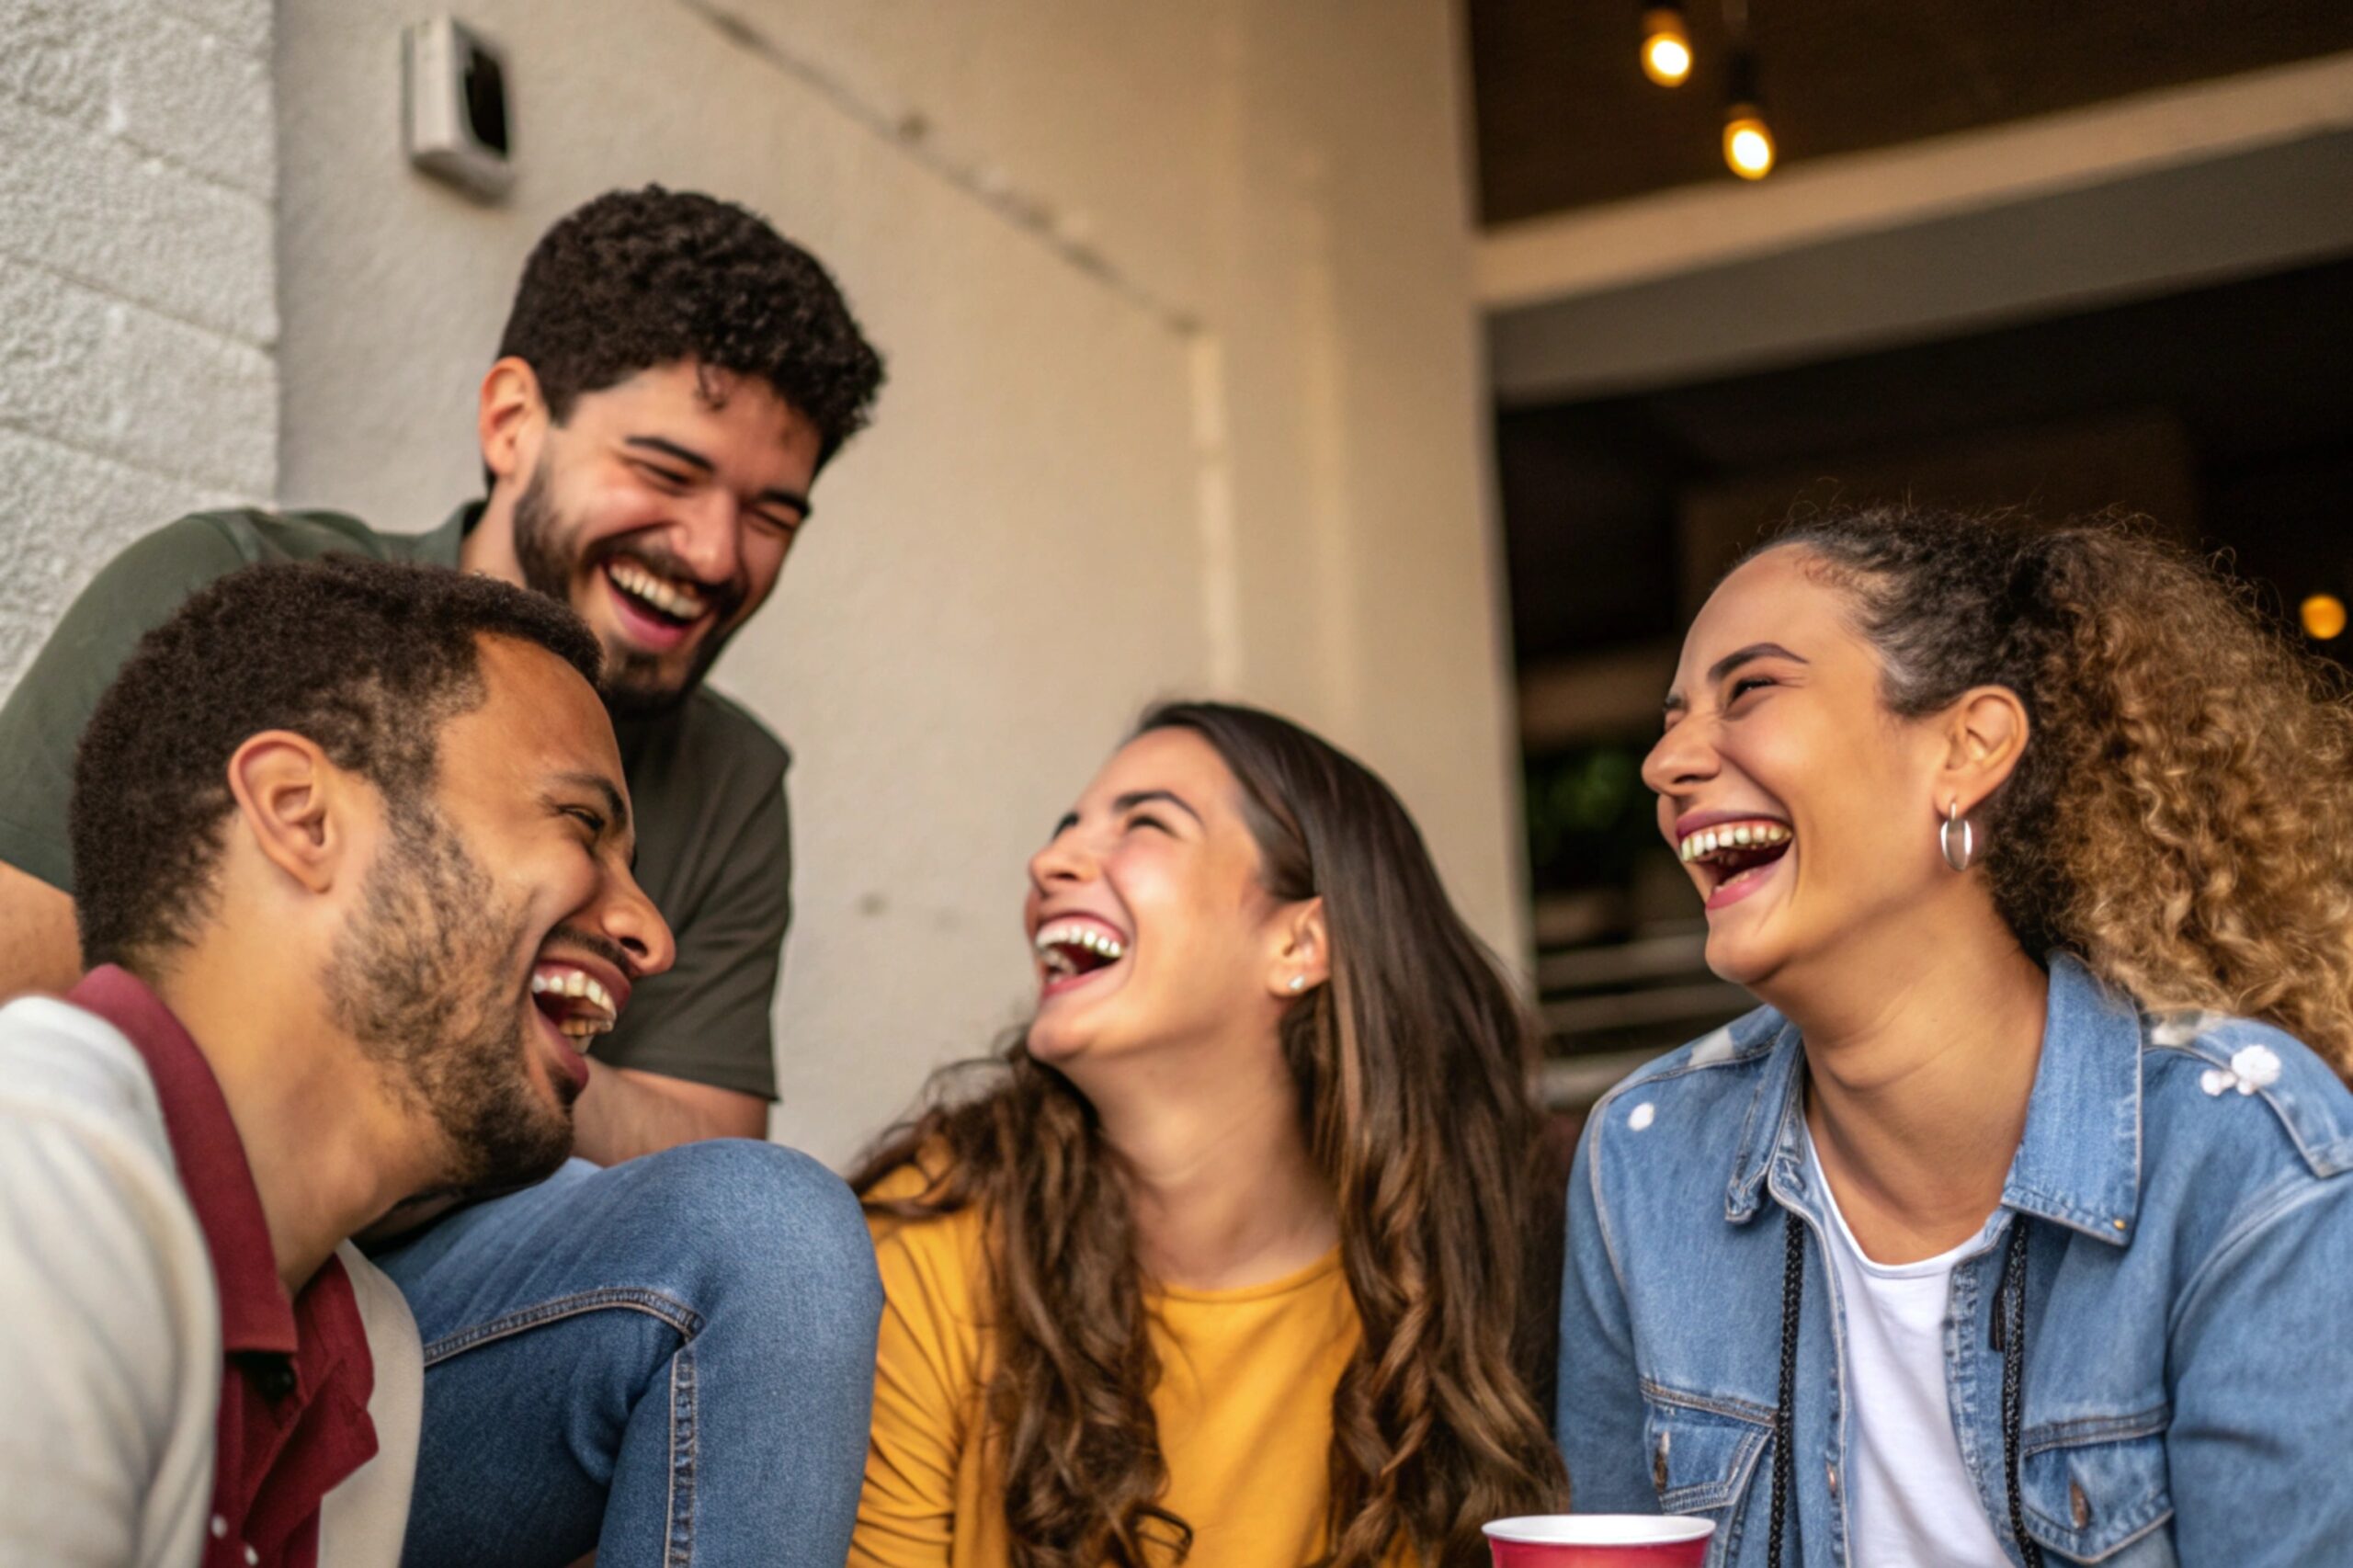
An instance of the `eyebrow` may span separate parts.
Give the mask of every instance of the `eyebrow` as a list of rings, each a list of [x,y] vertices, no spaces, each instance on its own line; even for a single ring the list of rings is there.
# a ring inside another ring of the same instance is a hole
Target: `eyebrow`
[[[1113,814],[1121,814],[1146,803],[1165,802],[1183,812],[1199,825],[1206,827],[1199,812],[1180,796],[1164,788],[1126,793],[1116,797],[1112,802]],[[1076,812],[1064,814],[1056,824],[1049,841],[1075,825],[1080,820]]]
[[[706,475],[716,475],[718,466],[708,457],[659,436],[648,435],[631,435],[623,438],[623,445],[659,453],[693,468]],[[755,499],[764,503],[790,507],[798,514],[801,521],[805,522],[814,511],[805,494],[779,486],[772,486],[758,493]]]
[[[1199,812],[1179,796],[1170,790],[1157,789],[1121,794],[1112,802],[1114,813],[1123,813],[1143,804],[1158,801],[1164,801],[1182,811],[1199,824],[1205,825]]]
[[[1703,684],[1713,687],[1745,665],[1761,658],[1777,657],[1805,665],[1810,662],[1776,642],[1764,642],[1747,645],[1726,655],[1711,665],[1706,673]],[[1687,698],[1681,692],[1670,692],[1662,704],[1665,711],[1671,713],[1683,711],[1688,705]]]
[[[608,831],[624,831],[630,827],[631,816],[628,802],[617,786],[605,775],[583,770],[564,771],[554,776],[555,782],[584,790],[599,796],[607,807],[609,817]]]

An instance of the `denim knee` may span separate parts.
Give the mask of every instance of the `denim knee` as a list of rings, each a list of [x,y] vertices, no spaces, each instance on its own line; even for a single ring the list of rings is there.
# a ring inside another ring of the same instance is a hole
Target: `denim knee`
[[[803,1335],[824,1335],[829,1328],[870,1337],[883,1301],[871,1243],[860,1207],[845,1183],[824,1165],[798,1151],[754,1140],[724,1139],[676,1146],[615,1169],[632,1173],[633,1207],[666,1238],[702,1309],[778,1313]]]

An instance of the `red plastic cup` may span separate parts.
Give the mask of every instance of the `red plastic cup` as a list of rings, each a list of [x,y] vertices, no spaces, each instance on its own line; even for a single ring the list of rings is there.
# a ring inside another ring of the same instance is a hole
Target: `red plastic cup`
[[[1702,1568],[1714,1522],[1686,1516],[1561,1515],[1506,1518],[1484,1525],[1495,1568]]]

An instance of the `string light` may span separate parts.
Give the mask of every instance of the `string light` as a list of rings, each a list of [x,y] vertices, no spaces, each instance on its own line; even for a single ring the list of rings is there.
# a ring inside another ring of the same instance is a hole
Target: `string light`
[[[1753,106],[1740,105],[1728,114],[1723,134],[1723,151],[1728,166],[1737,175],[1751,180],[1763,179],[1774,167],[1777,151],[1768,125],[1753,111]]]
[[[1755,56],[1745,48],[1736,51],[1731,60],[1729,101],[1722,130],[1722,150],[1726,164],[1734,174],[1748,180],[1763,179],[1775,166],[1778,151],[1774,136],[1764,117],[1761,96],[1757,89]]]
[[[2311,596],[2302,600],[2300,608],[2300,618],[2305,632],[2316,641],[2332,641],[2344,632],[2347,623],[2347,611],[2346,604],[2334,595],[2323,593]]]
[[[1654,84],[1669,88],[1683,85],[1691,72],[1693,58],[1689,29],[1683,7],[1678,2],[1646,6],[1642,16],[1643,38],[1641,57],[1643,72]]]

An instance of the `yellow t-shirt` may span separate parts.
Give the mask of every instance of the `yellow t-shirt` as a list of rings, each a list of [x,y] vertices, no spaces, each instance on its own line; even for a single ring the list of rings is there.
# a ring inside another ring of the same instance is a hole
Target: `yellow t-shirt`
[[[1147,1331],[1163,1372],[1151,1400],[1170,1482],[1162,1502],[1196,1532],[1188,1563],[1199,1568],[1300,1568],[1323,1551],[1333,1395],[1360,1333],[1336,1250],[1303,1270],[1267,1283],[1229,1290],[1162,1290],[1151,1298]],[[990,1286],[980,1213],[970,1210],[942,1219],[910,1222],[870,1214],[886,1301],[881,1329],[874,1415],[864,1486],[849,1561],[851,1568],[1003,1568],[1010,1562],[1000,1482],[979,1440],[983,1395],[995,1356],[984,1300]],[[924,1188],[912,1167],[881,1183],[878,1196],[909,1198]]]

